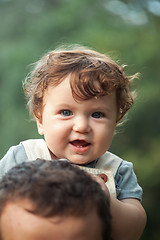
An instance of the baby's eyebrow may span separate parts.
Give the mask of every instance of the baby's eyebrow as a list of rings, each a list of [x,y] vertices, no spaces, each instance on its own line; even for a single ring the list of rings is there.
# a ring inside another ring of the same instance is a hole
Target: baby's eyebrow
[[[104,111],[109,110],[109,108],[105,103],[104,105],[101,103],[97,104],[93,104],[95,105],[91,106],[91,109],[94,110],[94,109],[100,111]]]

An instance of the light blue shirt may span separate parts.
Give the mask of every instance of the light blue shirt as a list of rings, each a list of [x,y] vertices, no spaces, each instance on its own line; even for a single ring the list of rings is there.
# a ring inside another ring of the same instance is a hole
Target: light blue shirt
[[[117,197],[120,201],[120,199],[129,198],[135,198],[140,200],[141,202],[142,198],[142,194],[143,192],[137,181],[137,178],[133,170],[133,164],[130,162],[123,160],[122,161],[114,177],[117,195]],[[5,156],[1,159],[0,164],[0,178],[10,169],[16,165],[28,161],[27,155],[24,148],[22,144],[20,142],[20,144],[16,146],[12,146],[8,151]],[[88,167],[92,167],[95,168],[96,166],[96,160],[92,162],[84,166]]]

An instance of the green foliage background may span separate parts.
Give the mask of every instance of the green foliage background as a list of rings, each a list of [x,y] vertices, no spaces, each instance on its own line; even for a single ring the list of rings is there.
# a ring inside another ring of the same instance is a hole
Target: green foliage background
[[[82,0],[0,0],[0,127],[0,157],[1,159],[10,146],[18,144],[21,141],[30,138],[37,138],[38,136],[35,123],[31,121],[26,108],[26,104],[22,89],[22,83],[29,70],[29,64],[35,62],[46,52],[62,44],[70,44],[74,43],[88,46],[98,51],[105,53],[109,53],[115,60],[118,59],[120,64],[127,64],[126,73],[131,74],[137,72],[141,73],[140,78],[135,84],[138,94],[137,99],[133,108],[128,115],[128,120],[124,126],[118,129],[119,133],[115,135],[111,150],[125,159],[133,162],[135,171],[138,177],[139,182],[144,190],[143,204],[147,212],[148,218],[147,226],[141,240],[145,239],[160,240],[160,230],[159,226],[160,218],[160,209],[158,204],[160,195],[160,112],[160,99],[159,95],[160,91],[160,70],[159,66],[160,62],[160,2],[150,0],[132,1]]]

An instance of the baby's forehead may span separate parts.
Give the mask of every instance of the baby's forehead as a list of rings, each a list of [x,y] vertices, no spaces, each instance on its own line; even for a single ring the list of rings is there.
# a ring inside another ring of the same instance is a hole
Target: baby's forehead
[[[84,83],[80,82],[84,85],[77,85],[73,83],[72,79],[73,77],[69,75],[65,78],[59,84],[55,85],[49,84],[47,88],[45,89],[43,97],[43,102],[45,102],[47,98],[52,96],[53,99],[56,99],[56,102],[59,101],[59,102],[65,99],[67,99],[67,96],[69,96],[74,99],[77,103],[82,103],[87,100],[91,100],[95,102],[102,101],[105,105],[106,100],[113,99],[111,100],[115,101],[116,95],[116,89],[112,89],[111,91],[107,92],[102,90],[99,90],[99,86],[95,84],[95,86],[91,86],[91,88],[89,91],[88,87],[84,81]],[[96,89],[97,86],[97,91]],[[93,92],[92,90],[93,87]]]
[[[78,74],[78,72],[76,73],[70,73],[65,76],[62,78],[56,79],[52,78],[48,81],[48,85],[45,90],[44,88],[44,93],[50,88],[56,88],[60,86],[65,88],[65,86],[63,83],[67,81],[72,93],[73,97],[77,100],[87,100],[91,98],[96,98],[100,96],[104,96],[109,95],[116,91],[117,87],[116,82],[116,80],[111,81],[110,79],[104,78],[95,74],[95,75],[91,73]]]

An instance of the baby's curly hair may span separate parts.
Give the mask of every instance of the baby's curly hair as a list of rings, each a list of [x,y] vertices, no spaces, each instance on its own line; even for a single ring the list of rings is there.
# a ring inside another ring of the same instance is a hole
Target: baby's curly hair
[[[131,76],[126,76],[124,72],[124,67],[119,66],[117,63],[107,56],[93,50],[77,45],[73,45],[67,48],[60,48],[49,52],[38,61],[35,65],[32,71],[28,75],[25,80],[23,84],[23,88],[27,98],[29,111],[34,118],[41,119],[43,110],[43,99],[45,91],[49,86],[56,86],[60,84],[67,76],[70,76],[70,84],[73,96],[76,101],[81,101],[90,99],[94,97],[98,98],[98,97],[107,95],[111,94],[116,89],[117,109],[117,122],[119,122],[130,108],[132,107],[134,98],[135,97],[134,92],[130,90],[130,85],[132,81],[136,78],[138,74]]]

